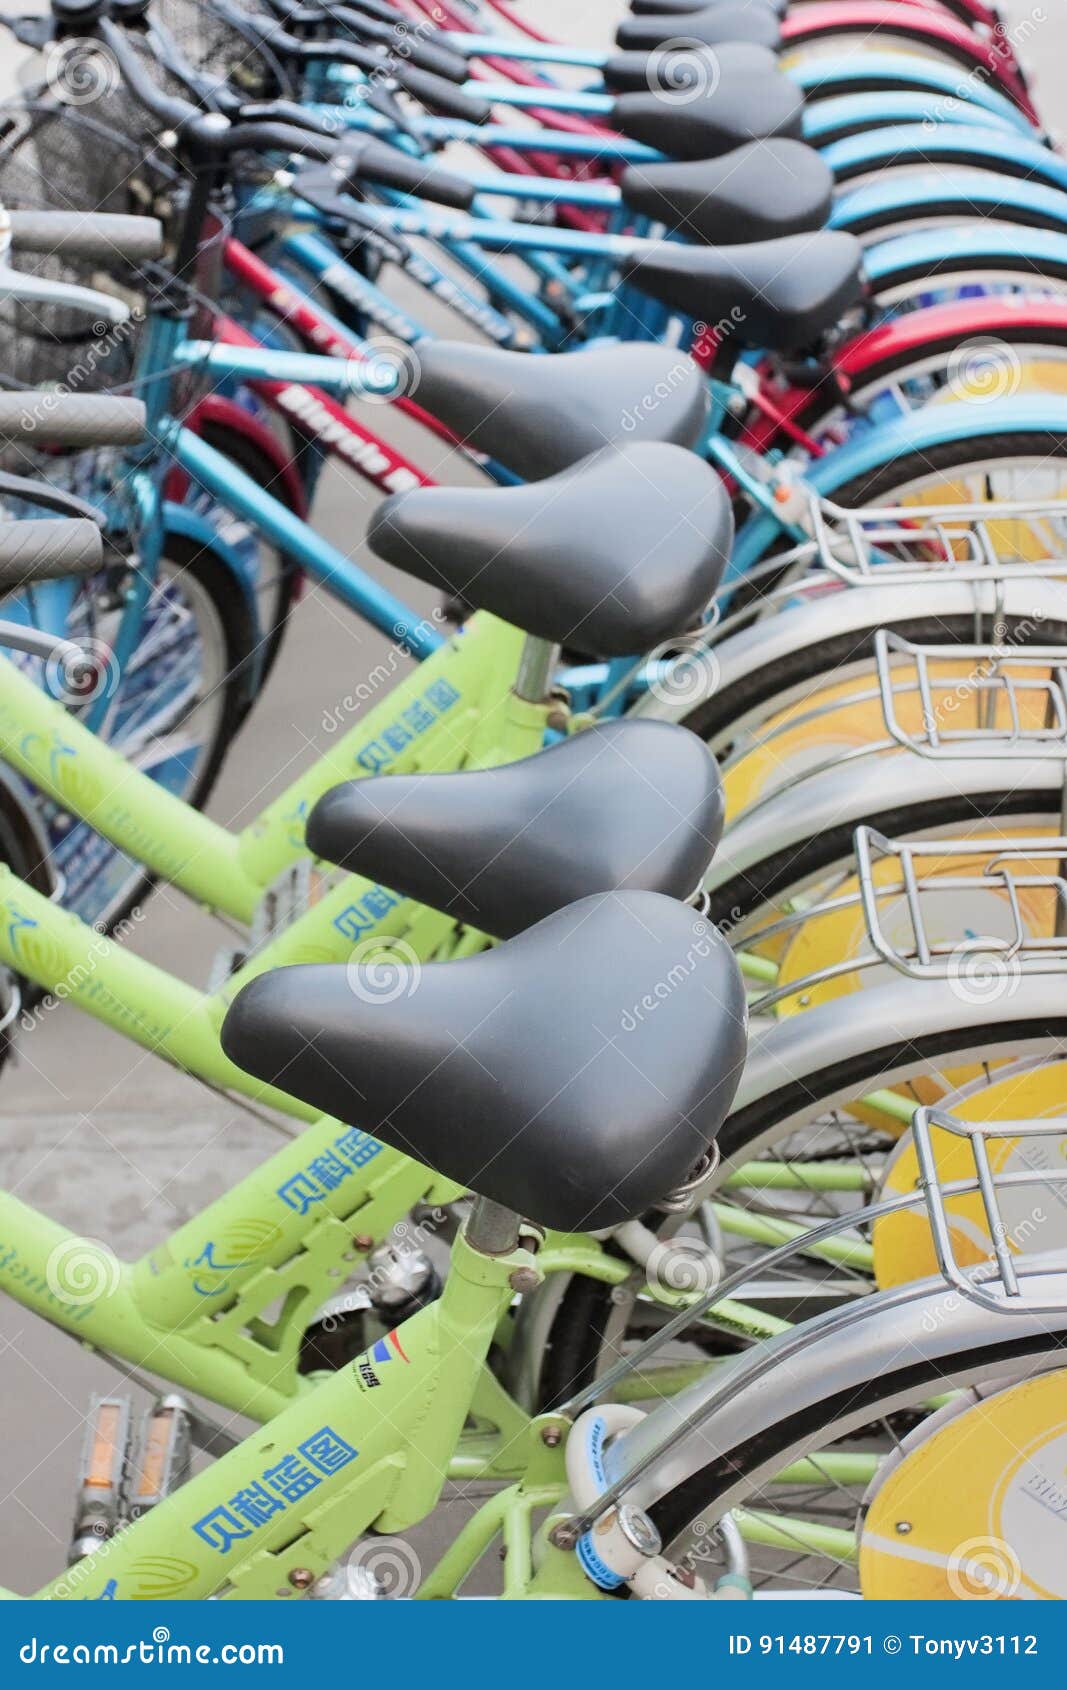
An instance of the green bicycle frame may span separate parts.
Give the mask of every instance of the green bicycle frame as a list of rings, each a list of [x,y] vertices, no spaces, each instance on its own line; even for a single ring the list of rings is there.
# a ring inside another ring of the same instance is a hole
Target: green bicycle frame
[[[525,636],[492,617],[481,616],[399,685],[239,836],[231,834],[142,775],[8,662],[0,663],[0,755],[61,805],[79,815],[130,855],[210,908],[247,924],[278,875],[307,857],[303,827],[318,797],[338,782],[377,773],[487,766],[532,754],[543,745],[550,705],[525,702],[512,691]],[[213,994],[206,994],[130,953],[32,889],[0,864],[0,964],[92,1015],[159,1056],[218,1088],[231,1090],[309,1122],[317,1112],[250,1078],[223,1057],[218,1032],[230,1000],[252,975],[295,962],[346,962],[356,945],[405,939],[405,958],[425,961],[446,954],[456,938],[455,923],[359,876],[343,876],[290,925],[270,939]]]
[[[538,1278],[537,1257],[521,1245],[505,1254],[482,1254],[462,1234],[454,1246],[451,1270],[443,1296],[285,1410],[265,1429],[240,1443],[151,1512],[37,1593],[43,1599],[233,1598],[272,1599],[307,1590],[371,1525],[384,1532],[407,1530],[435,1507],[466,1420],[473,1409],[488,1350],[512,1296],[517,1274],[526,1284]],[[554,1483],[544,1486],[544,1500],[553,1501],[564,1489],[562,1455],[553,1451]],[[563,1426],[549,1415],[543,1424]]]

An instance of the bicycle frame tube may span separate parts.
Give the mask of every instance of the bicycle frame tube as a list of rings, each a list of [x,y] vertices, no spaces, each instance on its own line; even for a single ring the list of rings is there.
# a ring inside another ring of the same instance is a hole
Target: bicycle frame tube
[[[546,710],[516,699],[511,691],[524,638],[520,631],[482,613],[422,667],[396,681],[404,660],[399,646],[325,718],[323,732],[331,733],[384,689],[386,697],[338,738],[328,751],[237,837],[147,778],[42,691],[10,661],[0,662],[0,755],[31,782],[134,858],[203,904],[248,925],[261,895],[282,871],[305,856],[304,825],[310,809],[326,790],[342,781],[381,772],[457,768],[468,762],[504,762],[535,751],[544,739]]]
[[[509,1280],[519,1268],[536,1272],[536,1259],[521,1248],[501,1257],[484,1256],[459,1237],[443,1295],[360,1358],[288,1406],[262,1433],[255,1434],[194,1478],[165,1502],[37,1594],[46,1599],[155,1596],[269,1598],[325,1571],[372,1524],[382,1531],[406,1530],[434,1507],[470,1410],[494,1334],[513,1296]]]
[[[176,461],[224,507],[252,525],[296,565],[327,586],[343,602],[422,661],[439,648],[441,637],[340,551],[244,473],[230,459],[173,419],[160,425],[159,437]],[[303,366],[282,361],[287,355],[256,349],[218,345],[209,362],[213,368],[271,379],[272,367],[290,372],[279,379],[317,381],[321,368],[332,360],[308,358]],[[310,373],[305,378],[300,371],[306,367]]]

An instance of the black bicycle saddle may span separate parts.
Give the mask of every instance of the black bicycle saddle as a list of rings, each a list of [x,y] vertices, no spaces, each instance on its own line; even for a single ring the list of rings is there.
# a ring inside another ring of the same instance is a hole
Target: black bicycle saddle
[[[791,138],[754,141],[714,160],[631,165],[621,177],[621,193],[628,208],[664,224],[688,238],[714,246],[758,242],[822,228],[830,216],[834,183],[832,171],[815,149]]]
[[[477,608],[487,609],[528,633],[596,657],[636,655],[695,626],[718,586],[732,544],[733,522],[728,497],[715,471],[693,453],[676,446],[648,444],[606,448],[557,476],[522,487],[490,489],[432,488],[394,495],[378,506],[367,535],[377,556]]]
[[[663,14],[678,16],[705,12],[721,7],[731,7],[736,4],[736,0],[631,0],[630,10],[636,16],[659,16]],[[760,4],[773,10],[778,17],[783,17],[793,0],[759,0]]]
[[[353,1124],[457,1182],[545,1225],[568,1231],[610,1227],[642,1213],[682,1183],[715,1139],[740,1081],[746,1049],[746,1003],[740,972],[727,943],[709,922],[675,900],[647,891],[584,898],[493,950],[468,959],[413,969],[403,989],[382,991],[381,968],[299,965],[261,975],[240,991],[222,1024],[222,1048],[238,1066],[342,1121]]]
[[[702,93],[679,100],[660,89],[619,94],[613,103],[611,121],[623,134],[675,159],[702,160],[720,156],[749,141],[779,136],[800,139],[803,127],[804,95],[797,83],[777,70],[739,70],[712,81]]]
[[[626,889],[655,890],[684,900],[696,890],[721,839],[725,806],[716,762],[695,734],[668,723],[633,718],[599,725],[519,761],[486,770],[383,776],[340,784],[318,800],[307,822],[306,842],[316,856],[377,881],[495,937],[512,937],[561,907],[597,892]]]
[[[436,339],[420,343],[418,400],[468,444],[494,458],[528,482],[558,473],[612,441],[628,439],[693,447],[701,440],[710,406],[705,378],[696,364],[670,348],[633,343],[541,357]],[[640,407],[648,392],[663,393],[662,402],[653,407]]]
[[[721,43],[752,42],[774,50],[780,47],[782,38],[778,10],[767,0],[712,0],[711,4],[695,10],[683,9],[629,17],[620,24],[616,34],[617,45],[624,50],[653,50],[668,40],[714,46]]]
[[[720,81],[744,74],[777,74],[777,58],[773,51],[756,43],[730,42],[707,48],[663,48],[650,52],[632,51],[614,54],[604,62],[601,72],[606,89],[616,93],[633,92],[646,93],[654,89],[695,90],[704,87],[713,79]]]
[[[854,236],[840,231],[822,230],[775,240],[716,248],[663,241],[621,264],[623,279],[674,309],[710,324],[727,322],[733,342],[781,351],[800,351],[812,346],[864,297],[862,249]]]

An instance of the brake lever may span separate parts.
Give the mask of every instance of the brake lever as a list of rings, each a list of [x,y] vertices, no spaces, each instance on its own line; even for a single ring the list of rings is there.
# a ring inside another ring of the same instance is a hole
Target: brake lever
[[[353,196],[336,165],[327,164],[313,166],[294,174],[291,191],[322,214],[347,226],[358,228],[387,261],[402,265],[411,257],[411,248],[399,235],[383,233],[376,220],[362,212]]]
[[[103,319],[112,326],[117,327],[127,322],[131,314],[129,307],[116,298],[83,286],[33,276],[12,268],[7,262],[4,248],[0,245],[0,302],[37,303],[80,311],[90,318]]]
[[[0,498],[26,500],[41,509],[51,511],[58,515],[89,520],[101,525],[103,519],[101,513],[91,504],[77,496],[35,479],[0,471]]]
[[[29,624],[24,625],[0,619],[0,647],[20,651],[48,662],[58,660],[66,673],[75,677],[82,671],[91,675],[94,666],[91,657],[76,643],[60,636],[51,635]]]

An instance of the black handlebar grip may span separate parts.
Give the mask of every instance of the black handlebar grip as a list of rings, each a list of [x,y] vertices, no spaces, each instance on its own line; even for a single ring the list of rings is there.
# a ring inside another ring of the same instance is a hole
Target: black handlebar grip
[[[84,447],[137,444],[143,439],[145,428],[145,408],[139,400],[101,395],[74,395],[45,391],[0,393],[0,440],[33,444]]]
[[[351,185],[356,188],[362,179],[459,210],[467,210],[473,202],[474,192],[468,180],[373,140],[360,139],[355,147],[349,179]]]
[[[439,113],[456,121],[480,125],[488,124],[492,114],[491,104],[482,98],[471,95],[451,82],[408,65],[396,67],[395,78],[399,85],[421,103]]]
[[[16,210],[9,213],[12,249],[17,251],[138,263],[158,259],[163,251],[163,228],[157,218],[73,211]]]
[[[103,544],[100,530],[96,523],[85,519],[27,519],[0,524],[0,590],[5,592],[39,581],[77,575],[89,575],[102,567]]]

